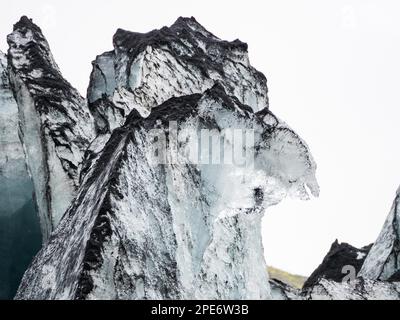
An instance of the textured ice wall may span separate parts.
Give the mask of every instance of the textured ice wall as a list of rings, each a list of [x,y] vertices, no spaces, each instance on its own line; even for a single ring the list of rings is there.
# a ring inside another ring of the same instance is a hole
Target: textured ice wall
[[[32,197],[32,187],[25,163],[25,158],[22,146],[18,134],[18,108],[13,96],[8,79],[7,64],[7,59],[5,55],[0,52],[0,197],[1,201],[0,216],[10,216],[14,212],[23,207]]]
[[[119,30],[114,37],[114,50],[96,58],[88,92],[90,107],[94,117],[94,125],[84,100],[61,75],[40,29],[24,16],[14,27],[14,32],[8,37],[10,78],[19,108],[21,137],[32,177],[44,235],[48,241],[27,272],[20,287],[18,298],[118,299],[171,298],[271,298],[261,239],[261,219],[265,209],[289,195],[307,200],[310,193],[318,195],[318,186],[315,180],[315,166],[306,144],[285,124],[268,111],[266,78],[249,64],[246,44],[239,41],[228,42],[219,39],[206,30],[192,18],[180,18],[171,27],[140,34]],[[151,162],[152,143],[150,131],[156,128],[164,132],[171,146],[186,148],[198,138],[192,133],[203,128],[213,129],[212,147],[218,139],[224,142],[224,153],[232,153],[240,160],[242,151],[234,146],[235,137],[224,129],[255,129],[254,160],[250,168],[236,163],[216,164],[192,163],[186,155],[181,155],[178,162],[155,166]],[[182,140],[174,141],[166,120],[174,120],[183,134]],[[60,220],[60,226],[49,236]],[[99,135],[94,139],[95,128]]]
[[[0,299],[12,299],[16,291],[23,274],[32,259],[39,249],[41,244],[41,238],[37,214],[32,201],[33,187],[26,166],[23,148],[18,135],[18,108],[13,96],[8,77],[6,56],[0,52],[0,205]]]
[[[271,297],[261,238],[261,221],[265,208],[278,202],[288,194],[307,198],[309,189],[316,195],[319,189],[315,179],[315,165],[304,142],[284,124],[267,112],[254,113],[252,109],[240,103],[236,98],[227,96],[222,86],[215,86],[204,94],[174,98],[155,108],[148,118],[144,119],[134,110],[124,126],[116,129],[85,177],[77,198],[45,247],[36,258],[24,277],[17,298],[22,299],[167,299],[176,298],[245,299],[266,299]],[[199,142],[197,133],[201,129],[211,129],[223,143],[224,153],[236,152],[231,135],[225,133],[224,128],[254,129],[254,144],[249,147],[253,152],[255,161],[245,162],[252,165],[192,163],[191,152],[178,153],[178,161],[161,165],[154,164],[154,137],[151,133],[154,128],[166,133],[167,145],[184,151]],[[179,134],[177,140],[171,138],[170,121],[176,121]],[[291,162],[293,170],[287,170]]]
[[[36,203],[38,208],[44,240],[47,240],[51,232],[57,224],[75,196],[79,183],[79,172],[84,153],[89,144],[94,139],[94,131],[93,120],[89,112],[86,102],[79,94],[62,76],[52,55],[48,44],[39,27],[26,17],[22,17],[20,21],[14,25],[14,31],[7,38],[10,47],[8,53],[9,69],[11,86],[16,98],[19,109],[19,121],[20,133],[27,160],[27,164],[34,186]]]
[[[147,116],[152,108],[173,97],[202,92],[219,82],[229,94],[237,97],[241,103],[248,105],[257,111],[268,107],[267,84],[265,76],[250,65],[246,44],[238,40],[231,42],[221,40],[208,31],[193,18],[179,18],[172,26],[142,34],[119,29],[113,37],[114,50],[98,56],[93,63],[93,69],[88,90],[88,98],[91,110],[94,115],[98,132],[109,132],[123,124],[127,115],[134,109],[138,110],[143,116]]]
[[[367,256],[363,265],[359,273],[360,276],[366,279],[379,280],[390,280],[391,277],[400,271],[400,210],[399,206],[400,200],[400,189],[399,187],[390,212],[378,237]]]

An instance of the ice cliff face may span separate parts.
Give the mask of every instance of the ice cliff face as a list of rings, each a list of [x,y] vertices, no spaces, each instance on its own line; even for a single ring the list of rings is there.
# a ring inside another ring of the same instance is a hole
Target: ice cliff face
[[[24,152],[18,134],[18,108],[16,103],[8,79],[7,60],[6,55],[0,52],[0,197],[1,201],[0,216],[9,216],[16,211],[24,206],[32,197],[32,188],[29,176],[26,169]]]
[[[398,189],[393,205],[381,231],[381,232],[373,246],[364,263],[359,274],[363,278],[375,280],[393,280],[397,275],[397,281],[400,281],[400,277],[398,277],[400,270],[400,210],[399,206],[400,200],[400,189]]]
[[[274,300],[303,300],[304,298],[301,294],[301,290],[300,290],[280,281],[276,279],[270,279],[269,282],[271,290],[271,298]]]
[[[49,46],[41,31],[30,19],[23,17],[14,27],[14,31],[7,38],[9,45],[8,57],[10,82],[18,105],[19,113],[19,126],[22,144],[25,152],[27,165],[34,186],[35,196],[40,218],[43,236],[45,240],[57,224],[75,196],[79,183],[79,172],[84,153],[94,137],[94,130],[93,121],[88,109],[86,102],[79,94],[62,76],[56,64],[50,51]]]
[[[7,59],[6,55],[0,52],[0,205],[0,300],[13,298],[19,283],[34,254],[39,250],[41,242],[40,232],[37,221],[37,216],[32,199],[33,187],[26,166],[23,148],[18,135],[18,110],[8,78]]]
[[[24,16],[8,37],[9,49],[7,57],[0,53],[0,197],[7,200],[0,215],[32,225],[33,203],[29,194],[34,191],[45,244],[25,274],[15,298],[22,299],[371,299],[400,299],[398,197],[380,235],[372,248],[357,249],[349,245],[335,242],[323,262],[300,291],[277,281],[268,279],[261,238],[261,220],[266,209],[288,196],[304,199],[319,192],[315,177],[315,165],[306,143],[269,110],[266,78],[249,64],[246,45],[238,40],[231,42],[221,40],[202,27],[194,18],[179,18],[172,26],[142,34],[118,29],[114,37],[114,50],[98,56],[94,62],[86,101],[62,76],[40,29]],[[19,243],[0,239],[0,245],[16,248]],[[353,273],[348,277],[349,269],[342,269],[352,265]],[[2,223],[0,235],[7,228]]]
[[[42,148],[38,154],[47,156],[46,150],[50,150],[52,172],[33,167],[36,161],[31,162],[31,172],[39,173],[35,189],[41,192],[40,185],[56,191],[53,184],[43,184],[43,177],[51,176],[72,195],[79,184],[77,195],[46,244],[25,274],[17,295],[18,299],[164,299],[176,298],[261,299],[286,296],[281,289],[271,292],[264,260],[260,229],[262,216],[267,207],[276,204],[288,195],[304,199],[319,193],[315,178],[315,166],[307,146],[292,130],[269,111],[265,77],[249,65],[246,44],[239,41],[227,42],[219,39],[206,30],[192,18],[180,18],[172,27],[141,34],[118,30],[114,38],[114,51],[98,56],[95,62],[88,91],[89,108],[93,115],[98,136],[93,140],[84,102],[61,76],[38,28],[25,18],[16,25],[14,33],[9,37],[11,74],[19,106],[30,110],[21,112],[26,126],[36,124],[35,130],[26,130],[39,137],[33,143],[25,137],[25,145],[50,144],[53,148]],[[55,126],[43,134],[43,130],[36,130],[49,122]],[[62,134],[55,134],[60,123],[68,125]],[[54,198],[45,196],[42,203],[51,205]],[[48,217],[59,217],[63,214],[49,212]],[[70,198],[55,201],[66,205]],[[64,139],[61,144],[53,141],[59,137]],[[41,95],[46,97],[43,109]],[[34,62],[43,55],[43,61]]]
[[[268,106],[267,87],[265,76],[250,66],[246,44],[238,40],[231,42],[221,40],[205,29],[193,18],[180,18],[170,27],[166,27],[143,34],[119,29],[113,37],[114,50],[98,56],[93,63],[93,70],[88,91],[88,98],[91,110],[96,120],[96,127],[101,132],[108,132],[123,124],[125,118],[131,110],[136,109],[143,116],[147,116],[152,108],[173,97],[197,93],[201,93],[218,82],[222,85],[228,94],[236,97],[240,102],[249,106],[256,112]]]
[[[272,126],[265,118],[274,117],[265,111],[256,113],[233,96],[227,95],[223,87],[217,84],[204,93],[173,98],[156,107],[146,119],[135,110],[131,113],[123,127],[116,129],[85,178],[75,201],[46,246],[36,258],[23,280],[17,298],[31,299],[151,299],[211,298],[218,299],[260,299],[271,298],[263,252],[260,229],[263,212],[269,206],[277,203],[288,193],[305,197],[308,189],[316,193],[318,189],[314,177],[315,168],[304,142],[283,124],[277,122]],[[202,155],[202,139],[198,136],[202,129],[211,131],[215,155],[223,154],[227,162],[211,164],[202,157],[196,162],[197,149]],[[234,151],[235,133],[224,130],[229,128],[254,130],[254,139],[242,149]],[[167,153],[162,164],[154,163],[154,133],[160,142],[176,152]],[[230,155],[243,162],[229,161]],[[293,170],[287,170],[288,161],[291,161]]]

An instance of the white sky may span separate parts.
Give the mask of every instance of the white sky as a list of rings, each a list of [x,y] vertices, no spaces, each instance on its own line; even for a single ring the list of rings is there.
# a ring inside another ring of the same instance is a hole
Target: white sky
[[[334,240],[345,241],[357,246],[363,246],[375,240],[388,213],[400,179],[399,115],[400,93],[400,3],[396,1],[343,0],[329,1],[316,0],[234,1],[132,1],[116,0],[98,1],[78,0],[60,1],[2,0],[0,15],[0,50],[7,51],[5,38],[21,15],[27,15],[40,25],[51,46],[54,55],[65,77],[85,95],[92,62],[96,55],[112,48],[112,37],[117,27],[142,32],[172,24],[178,16],[193,16],[209,30],[221,38],[228,40],[240,39],[248,43],[251,63],[268,77],[271,110],[290,125],[308,142],[318,166],[318,176],[321,188],[321,198],[306,202],[288,200],[269,210],[263,222],[264,244],[268,263],[295,273],[308,274],[316,268]]]

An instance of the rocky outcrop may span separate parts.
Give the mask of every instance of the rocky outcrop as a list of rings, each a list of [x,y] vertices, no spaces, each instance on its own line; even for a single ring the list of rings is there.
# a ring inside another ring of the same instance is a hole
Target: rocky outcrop
[[[35,193],[35,198],[39,213],[43,237],[46,240],[51,232],[58,223],[73,199],[79,184],[79,172],[84,153],[94,136],[94,130],[93,121],[88,109],[86,102],[79,94],[62,76],[50,51],[49,46],[39,27],[26,17],[22,17],[20,21],[14,25],[14,31],[7,38],[10,47],[8,51],[9,76],[12,89],[18,105],[19,113],[19,125],[20,135],[26,157],[27,166],[31,175]]]
[[[304,284],[303,288],[308,288],[313,286],[319,282],[323,278],[337,282],[348,281],[345,279],[351,280],[355,279],[372,245],[366,246],[360,249],[354,247],[346,243],[339,243],[337,239],[332,245],[328,253],[324,258],[322,263],[318,267],[310,276]]]

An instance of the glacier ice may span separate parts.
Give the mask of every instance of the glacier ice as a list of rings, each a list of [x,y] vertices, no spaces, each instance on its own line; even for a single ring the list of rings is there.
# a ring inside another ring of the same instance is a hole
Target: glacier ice
[[[230,42],[221,40],[209,32],[193,18],[179,18],[172,26],[142,34],[119,29],[113,37],[114,50],[98,56],[94,62],[88,90],[88,99],[90,107],[96,121],[96,126],[99,132],[110,131],[122,125],[126,117],[132,109],[138,110],[143,116],[147,116],[151,109],[172,97],[197,93],[201,93],[218,82],[224,87],[228,94],[236,96],[240,102],[250,106],[256,111],[263,109],[268,106],[267,86],[265,76],[250,65],[247,50],[247,44],[237,40]]]
[[[24,152],[18,134],[18,108],[13,96],[8,79],[7,64],[7,60],[6,55],[0,52],[0,197],[1,201],[0,216],[10,215],[14,212],[23,207],[32,197],[32,188],[29,176],[26,169]]]
[[[39,250],[41,246],[41,234],[39,222],[33,199],[30,199],[26,204],[11,214],[6,216],[0,216],[0,300],[8,299],[12,299],[16,293],[21,280],[24,273],[28,267],[33,257]]]
[[[264,212],[287,196],[303,199],[318,195],[319,188],[315,178],[316,167],[307,145],[292,129],[269,110],[267,82],[265,76],[250,65],[246,44],[238,40],[230,42],[222,40],[208,31],[193,18],[180,18],[170,26],[142,34],[118,29],[113,38],[113,50],[95,57],[86,100],[63,78],[40,28],[23,16],[8,37],[8,56],[0,55],[0,198],[7,199],[0,212],[0,256],[11,243],[18,248],[21,239],[3,236],[20,229],[22,223],[28,222],[33,246],[17,255],[24,267],[40,243],[33,212],[37,206],[45,244],[26,272],[17,294],[18,299],[378,299],[399,299],[399,257],[398,196],[379,237],[372,247],[357,248],[335,242],[322,263],[301,291],[267,277],[260,227]],[[343,265],[354,266],[354,277],[344,282],[342,278]],[[10,266],[9,262],[2,264],[1,275]]]
[[[41,238],[37,214],[32,200],[33,188],[26,166],[24,151],[18,135],[18,110],[8,78],[7,61],[6,55],[0,52],[0,205],[0,300],[13,298],[25,270],[28,266],[33,256],[40,249]]]
[[[261,234],[261,220],[266,208],[277,203],[288,194],[307,197],[307,187],[316,194],[319,189],[314,177],[315,165],[304,142],[284,124],[279,122],[272,126],[264,121],[265,112],[256,113],[233,96],[227,95],[222,85],[217,84],[203,93],[173,98],[154,108],[147,118],[142,118],[137,110],[133,110],[122,127],[116,129],[87,174],[76,198],[45,247],[41,251],[25,275],[17,295],[17,299],[178,299],[187,298],[206,299],[272,299],[263,253]],[[224,146],[228,146],[223,152],[233,152],[230,137],[224,135],[222,129],[228,126],[240,129],[247,128],[255,130],[254,161],[251,165],[193,163],[186,150],[191,146],[199,143],[197,133],[202,129],[216,129]],[[154,142],[149,132],[155,128],[169,134],[169,121],[178,122],[178,140],[173,139],[166,133],[167,145],[179,147],[178,161],[164,164],[152,164]],[[296,170],[286,170],[290,158]],[[234,197],[240,197],[240,201],[234,201]]]
[[[305,199],[320,193],[315,177],[316,166],[307,145],[292,129],[269,110],[267,82],[265,76],[250,65],[246,44],[238,40],[230,42],[222,40],[208,31],[193,18],[180,18],[170,26],[142,34],[118,29],[113,38],[113,50],[97,56],[93,64],[86,101],[62,76],[40,29],[28,18],[22,17],[8,37],[8,58],[0,53],[0,148],[0,198],[4,197],[4,185],[14,190],[0,215],[1,223],[14,216],[15,231],[22,221],[33,218],[32,190],[39,215],[45,244],[26,272],[18,290],[17,299],[352,299],[399,299],[399,260],[398,195],[381,233],[373,247],[358,249],[346,244],[335,243],[321,265],[301,291],[268,277],[264,258],[260,227],[264,212],[287,196]],[[355,266],[355,277],[342,282],[342,264]],[[11,238],[3,237],[0,242],[7,246]],[[19,137],[13,129],[19,126]],[[33,229],[31,239],[38,236]],[[166,146],[166,154],[159,151]]]
[[[34,186],[35,198],[39,213],[43,237],[45,242],[59,221],[74,197],[79,184],[79,172],[84,153],[89,144],[94,139],[94,124],[86,102],[79,94],[62,76],[52,55],[48,44],[39,27],[26,17],[22,17],[20,21],[14,25],[14,30],[7,38],[9,45],[8,55],[10,83],[18,105],[20,135],[26,157],[27,166]]]
[[[367,256],[363,265],[358,275],[366,279],[379,280],[390,280],[392,276],[399,272],[400,268],[400,209],[398,208],[400,200],[400,189],[399,187],[390,212],[378,237]]]
[[[315,178],[315,165],[305,142],[284,123],[269,111],[266,80],[248,61],[247,45],[237,40],[230,42],[220,40],[206,30],[193,18],[180,18],[170,27],[141,34],[118,30],[114,37],[114,50],[98,56],[94,62],[88,93],[89,106],[62,76],[52,56],[47,42],[38,27],[24,16],[8,37],[9,48],[9,78],[18,106],[20,135],[29,173],[32,178],[44,238],[47,242],[27,272],[19,290],[18,298],[128,299],[153,298],[273,298],[264,261],[260,229],[260,222],[266,208],[289,196],[305,199],[319,191]],[[234,159],[243,159],[242,150],[234,148],[235,131],[224,130],[234,127],[239,130],[255,128],[255,148],[249,155],[257,160],[248,168],[233,162],[229,164],[192,163],[187,153],[177,155],[177,162],[153,167],[149,155],[152,151],[150,131],[156,128],[164,132],[170,145],[184,150],[201,142],[194,133],[202,128],[213,129],[211,147],[223,140],[223,154],[231,153]],[[179,123],[180,140],[172,140],[171,133],[162,119],[171,119]],[[187,190],[192,190],[192,196],[187,198]]]
[[[400,300],[400,283],[393,283],[381,281],[376,281],[368,279],[357,278],[349,282],[339,282],[331,281],[322,278],[319,282],[312,287],[304,296],[304,299],[313,300]]]

